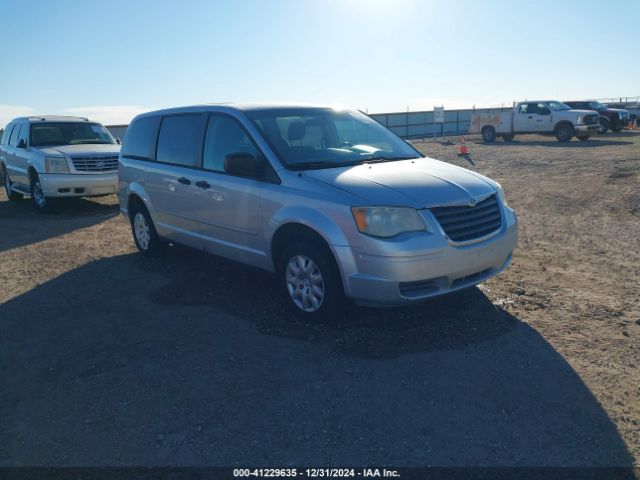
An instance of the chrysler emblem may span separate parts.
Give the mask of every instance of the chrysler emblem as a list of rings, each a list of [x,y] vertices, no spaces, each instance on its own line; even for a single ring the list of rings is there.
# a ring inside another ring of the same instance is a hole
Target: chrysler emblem
[[[474,198],[470,198],[468,204],[470,207],[474,207],[477,203],[477,200]]]

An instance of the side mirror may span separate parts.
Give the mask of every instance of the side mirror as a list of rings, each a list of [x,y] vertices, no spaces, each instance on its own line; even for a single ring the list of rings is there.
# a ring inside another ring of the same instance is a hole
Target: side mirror
[[[263,164],[259,162],[254,155],[244,152],[239,152],[237,153],[232,153],[225,156],[224,165],[225,172],[234,175],[245,177],[251,177],[255,178],[261,176],[263,172]]]
[[[17,148],[25,149],[27,146],[26,141],[24,139],[20,139],[19,143],[17,144]]]
[[[547,108],[541,108],[539,109],[538,110],[538,114],[543,115],[548,115],[552,112]]]
[[[117,144],[120,145],[122,143],[120,138],[118,137],[115,138]]]

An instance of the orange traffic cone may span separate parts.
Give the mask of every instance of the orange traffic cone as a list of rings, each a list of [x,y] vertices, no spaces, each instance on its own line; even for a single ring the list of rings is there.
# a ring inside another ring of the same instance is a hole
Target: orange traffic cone
[[[464,137],[460,137],[460,142],[461,142],[459,150],[459,156],[464,156],[469,154],[468,150],[465,143]]]

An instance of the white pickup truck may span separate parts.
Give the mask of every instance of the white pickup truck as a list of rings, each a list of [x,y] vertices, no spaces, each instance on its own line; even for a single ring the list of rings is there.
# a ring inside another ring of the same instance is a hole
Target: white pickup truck
[[[560,101],[538,100],[517,103],[512,111],[497,113],[476,113],[472,114],[469,133],[480,133],[485,143],[492,143],[499,135],[506,141],[510,141],[518,134],[527,134],[534,133],[546,135],[555,135],[558,140],[562,142],[569,141],[574,135],[580,140],[586,140],[598,131],[598,112],[589,110],[574,110]]]

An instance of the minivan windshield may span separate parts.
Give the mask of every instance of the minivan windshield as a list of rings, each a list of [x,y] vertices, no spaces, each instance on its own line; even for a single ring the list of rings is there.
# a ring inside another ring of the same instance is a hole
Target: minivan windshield
[[[82,122],[45,122],[41,123],[32,123],[30,127],[30,146],[37,146],[69,145],[82,144],[114,144],[115,140],[104,126],[98,123]]]
[[[423,156],[407,143],[368,116],[357,111],[326,108],[298,108],[255,109],[247,112],[249,118],[264,137],[287,168],[300,169],[327,168],[352,165],[368,162],[381,162],[417,158]]]

